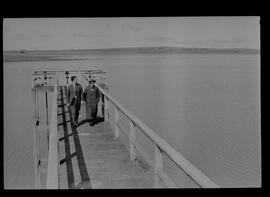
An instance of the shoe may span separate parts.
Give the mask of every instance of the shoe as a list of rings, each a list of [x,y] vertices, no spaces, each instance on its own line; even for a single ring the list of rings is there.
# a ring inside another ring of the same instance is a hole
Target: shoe
[[[90,126],[93,126],[95,124],[91,121],[89,122]]]
[[[78,123],[74,123],[73,125],[73,129],[74,128],[78,127]]]

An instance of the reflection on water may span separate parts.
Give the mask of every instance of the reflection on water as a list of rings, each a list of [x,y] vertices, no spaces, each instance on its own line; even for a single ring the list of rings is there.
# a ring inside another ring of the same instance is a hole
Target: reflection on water
[[[211,54],[205,55],[195,54],[191,55],[185,54],[151,54],[147,55],[114,55],[96,59],[92,57],[88,60],[66,61],[4,63],[4,182],[6,188],[34,188],[33,157],[33,139],[31,127],[32,119],[31,82],[31,75],[34,70],[42,70],[95,69],[101,69],[107,71],[108,82],[110,87],[110,94],[163,138],[210,178],[218,184],[224,187],[252,187],[260,185],[260,113],[259,70],[260,62],[259,55],[233,55]],[[41,99],[40,106],[45,105],[45,101]],[[44,113],[41,109],[41,117],[45,117]],[[45,123],[45,119],[41,119],[41,124]]]

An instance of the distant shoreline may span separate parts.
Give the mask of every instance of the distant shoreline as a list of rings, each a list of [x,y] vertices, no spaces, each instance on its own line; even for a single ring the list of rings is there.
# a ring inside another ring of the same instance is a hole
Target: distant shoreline
[[[82,60],[86,60],[90,58],[72,58],[69,56],[84,55],[99,55],[136,54],[164,54],[168,53],[193,54],[259,54],[260,50],[256,49],[234,48],[226,48],[222,49],[210,48],[194,48],[172,47],[133,47],[131,48],[118,48],[96,49],[81,49],[59,50],[31,50],[9,51],[4,51],[3,55],[4,59],[4,62],[10,62],[33,61],[53,61]]]

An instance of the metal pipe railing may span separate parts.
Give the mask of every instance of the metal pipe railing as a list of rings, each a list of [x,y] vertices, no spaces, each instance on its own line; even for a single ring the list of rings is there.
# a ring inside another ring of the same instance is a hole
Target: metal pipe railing
[[[130,145],[131,151],[130,149],[131,158],[135,159],[134,150],[135,143],[134,130],[136,129],[132,128],[135,126],[141,130],[155,145],[155,186],[159,186],[157,180],[158,180],[157,176],[162,179],[163,176],[161,175],[163,171],[163,164],[162,166],[163,158],[163,154],[165,154],[195,182],[199,187],[206,188],[219,188],[219,186],[211,180],[197,168],[191,163],[181,154],[177,151],[163,139],[147,126],[140,120],[134,115],[128,111],[125,107],[118,102],[110,95],[106,92],[97,84],[96,85],[104,96],[106,101],[105,106],[105,119],[108,119],[108,105],[108,100],[114,105],[115,109],[116,119],[114,123],[119,123],[119,117],[118,113],[119,111],[125,115],[129,119],[131,127],[130,130]],[[117,135],[119,135],[118,132],[119,129],[117,125],[114,125]],[[82,74],[87,81],[90,80],[83,74]]]
[[[51,113],[49,129],[49,146],[48,161],[47,180],[47,189],[59,189],[59,170],[58,151],[58,141],[57,122],[57,111],[58,107],[57,103],[58,89],[58,84],[56,83],[54,87],[53,97],[51,109]]]

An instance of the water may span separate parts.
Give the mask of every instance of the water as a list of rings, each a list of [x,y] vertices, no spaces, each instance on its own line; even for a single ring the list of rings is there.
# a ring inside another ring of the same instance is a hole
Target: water
[[[261,175],[260,124],[260,55],[230,54],[150,54],[146,55],[140,54],[133,55],[108,55],[92,57],[88,60],[40,62],[30,62],[4,63],[4,183],[6,188],[34,188],[33,154],[33,140],[31,126],[32,121],[31,84],[31,75],[34,70],[56,69],[60,70],[96,68],[106,70],[111,95],[164,139],[211,179],[222,187],[253,187],[260,186]]]

